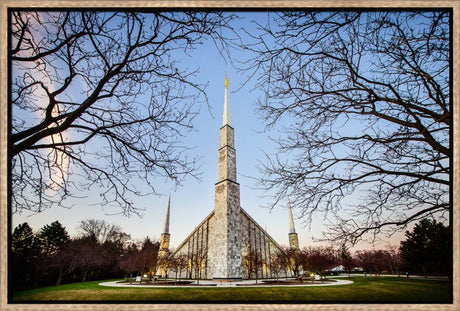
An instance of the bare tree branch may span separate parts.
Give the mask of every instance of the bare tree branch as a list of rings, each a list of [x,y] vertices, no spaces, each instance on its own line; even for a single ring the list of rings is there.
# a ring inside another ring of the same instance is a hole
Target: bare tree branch
[[[242,70],[258,77],[258,86],[264,89],[265,97],[259,101],[259,111],[278,146],[278,154],[267,155],[267,161],[261,163],[260,170],[263,175],[259,186],[273,194],[272,209],[289,195],[294,208],[308,224],[316,214],[323,214],[325,219],[331,223],[326,239],[335,241],[342,240],[353,243],[370,234],[375,237],[386,229],[392,232],[424,217],[445,217],[451,209],[449,198],[451,145],[450,140],[451,121],[449,80],[450,40],[449,25],[451,17],[446,10],[420,12],[283,12],[274,14],[267,25],[258,25],[262,34],[251,35],[255,43],[243,46],[253,57],[242,62]]]
[[[198,111],[198,101],[207,102],[205,86],[193,81],[195,70],[182,67],[175,58],[178,53],[187,53],[208,39],[224,45],[229,40],[221,34],[235,15],[212,12],[165,12],[141,13],[137,12],[55,11],[12,11],[10,61],[12,73],[12,130],[10,135],[13,190],[13,211],[29,210],[38,212],[55,205],[64,206],[67,198],[96,185],[102,188],[102,204],[119,205],[123,214],[139,213],[140,209],[133,205],[133,196],[155,193],[155,178],[163,176],[179,185],[186,176],[196,176],[198,157],[188,157],[189,146],[183,143],[184,134],[193,128],[192,120]],[[149,190],[137,188],[140,180]]]

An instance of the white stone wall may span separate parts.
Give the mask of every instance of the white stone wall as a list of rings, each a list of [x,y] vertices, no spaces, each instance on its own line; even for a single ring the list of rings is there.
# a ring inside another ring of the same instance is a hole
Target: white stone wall
[[[214,212],[212,212],[186,239],[174,252],[173,255],[185,255],[188,259],[188,267],[185,275],[190,278],[198,278],[205,279],[210,278],[209,255],[209,248],[210,234],[214,224],[213,218]],[[199,264],[201,267],[199,273],[195,267]]]
[[[275,242],[273,238],[269,236],[267,232],[257,224],[258,223],[245,212],[241,212],[240,220],[241,226],[242,244],[242,248],[241,252],[243,257],[251,250],[260,253],[262,257],[263,264],[258,271],[257,278],[270,278],[274,277],[269,268],[272,257],[276,252],[282,252],[281,246]],[[243,270],[242,272],[245,279],[248,275],[248,271]]]
[[[289,245],[291,249],[299,250],[299,244],[298,237],[297,233],[289,233]]]
[[[241,239],[239,227],[240,216],[239,199],[239,185],[229,180],[224,180],[216,184],[215,197],[215,213],[214,217],[215,225],[210,242],[209,259],[213,268],[212,272],[213,278],[225,278],[234,279],[241,278]]]
[[[236,151],[234,148],[234,129],[228,125],[224,125],[220,130],[220,147],[218,151],[218,182],[220,182],[227,179],[235,182],[237,181],[236,174]]]
[[[240,209],[238,221],[239,225],[237,230],[241,238],[241,243],[239,247],[236,243],[231,245],[231,251],[225,254],[232,253],[239,259],[226,261],[219,257],[219,252],[222,251],[222,243],[219,242],[226,230],[221,230],[220,224],[214,212],[209,215],[189,236],[179,247],[175,252],[177,254],[185,254],[190,257],[198,251],[207,252],[206,257],[200,277],[203,279],[222,278],[230,278],[239,273],[242,278],[247,278],[248,274],[242,267],[242,258],[247,254],[250,249],[258,251],[262,256],[264,264],[258,271],[258,278],[271,278],[276,276],[269,270],[271,258],[274,254],[282,250],[278,243],[271,237],[245,212]],[[190,266],[187,273],[187,277],[197,278],[195,266]]]

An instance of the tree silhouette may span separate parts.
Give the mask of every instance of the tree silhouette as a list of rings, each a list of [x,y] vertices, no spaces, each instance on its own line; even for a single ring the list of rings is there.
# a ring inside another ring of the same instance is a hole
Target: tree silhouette
[[[159,265],[159,249],[160,245],[158,241],[153,241],[147,237],[143,242],[140,252],[138,254],[137,269],[141,275],[140,285],[142,282],[142,278],[144,273],[148,273],[149,279],[157,272]]]
[[[278,145],[278,154],[267,154],[267,161],[261,164],[261,187],[274,194],[272,208],[289,195],[292,204],[308,222],[317,214],[323,214],[330,224],[324,239],[354,244],[365,236],[374,237],[381,233],[391,234],[427,216],[448,217],[451,207],[449,196],[451,146],[450,133],[452,121],[450,80],[450,28],[451,16],[448,10],[397,12],[324,11],[293,11],[274,13],[269,23],[258,25],[262,32],[251,36],[255,43],[241,45],[253,55],[244,64],[243,69],[257,77],[258,86],[264,90],[264,98],[259,101],[260,112]]]
[[[379,275],[384,270],[390,270],[390,261],[388,260],[389,256],[388,252],[383,250],[364,250],[360,251],[357,251],[356,256],[357,260],[359,264],[366,272],[370,273],[374,273]]]
[[[285,253],[278,250],[271,254],[269,264],[270,272],[274,274],[277,281],[278,281],[282,271],[286,271],[287,265],[287,261],[286,254],[283,254]]]
[[[304,261],[304,268],[312,272],[317,273],[322,276],[324,276],[326,271],[335,267],[340,262],[338,257],[336,253],[333,248],[329,247],[309,247],[302,250]]]
[[[412,231],[405,231],[406,240],[401,241],[400,251],[401,256],[405,261],[408,269],[415,272],[420,272],[425,275],[429,273],[449,273],[451,266],[451,254],[450,233],[449,228],[436,220],[424,219],[415,225]]]
[[[129,276],[130,284],[132,284],[132,279],[133,273],[138,272],[139,264],[138,266],[139,251],[134,243],[133,245],[129,246],[125,253],[123,255],[119,263],[120,269],[121,269],[126,272]]]
[[[98,242],[93,236],[84,236],[79,238],[74,239],[70,242],[68,246],[68,250],[72,253],[72,265],[81,272],[81,281],[84,282],[88,280],[92,272],[104,266],[105,262],[105,258],[102,255],[100,244]]]
[[[18,225],[13,231],[11,239],[11,249],[13,253],[19,255],[29,257],[36,252],[34,248],[35,240],[35,236],[33,230],[27,222]]]
[[[300,271],[303,267],[304,259],[305,258],[304,253],[299,250],[288,247],[284,247],[285,262],[287,267],[290,271],[292,276],[296,278],[300,277]]]
[[[58,221],[55,221],[50,224],[42,227],[37,237],[40,244],[40,253],[39,257],[34,263],[36,273],[40,272],[45,275],[49,274],[52,276],[57,271],[56,285],[60,285],[63,277],[73,271],[74,268],[72,260],[74,255],[67,247],[71,239],[65,227]]]
[[[348,277],[350,277],[350,274],[352,270],[353,269],[357,266],[355,258],[353,258],[353,257],[349,250],[344,246],[342,246],[342,247],[340,250],[340,254],[339,261],[342,266],[343,264],[344,269],[348,272]]]
[[[170,257],[171,263],[171,268],[172,270],[175,274],[175,282],[177,282],[178,275],[179,273],[179,279],[183,278],[182,277],[182,271],[187,268],[188,260],[188,256],[185,254],[174,254],[176,255]]]
[[[246,271],[247,275],[247,278],[250,279],[255,278],[256,282],[258,284],[259,272],[262,268],[263,264],[263,257],[261,253],[256,250],[252,249],[249,249],[246,254],[242,257],[242,268]]]
[[[55,221],[48,225],[45,225],[41,230],[39,236],[40,241],[42,245],[44,255],[49,255],[53,254],[66,245],[66,243],[71,239],[66,229],[59,221]]]
[[[199,99],[205,99],[204,86],[192,82],[194,71],[183,67],[178,61],[178,56],[184,55],[208,38],[225,50],[222,31],[234,15],[220,13],[191,11],[187,12],[159,11],[150,12],[92,11],[41,11],[11,10],[11,43],[9,48],[11,76],[11,119],[10,152],[12,172],[12,211],[30,210],[38,212],[56,205],[66,205],[66,199],[86,189],[101,189],[101,204],[120,207],[119,212],[127,215],[140,212],[132,203],[133,197],[155,192],[154,177],[163,176],[179,184],[182,179],[196,171],[196,157],[189,158],[187,147],[181,140],[185,132],[192,128],[192,121],[198,110],[196,103]],[[140,179],[149,189],[136,188]]]
[[[9,257],[9,261],[11,269],[10,273],[15,276],[14,277],[11,282],[16,286],[20,287],[33,285],[37,282],[35,275],[37,259],[39,258],[41,247],[39,240],[34,233],[32,229],[27,222],[23,223],[18,225],[13,231],[11,238],[11,256]]]
[[[117,244],[122,244],[131,237],[122,231],[122,229],[119,225],[115,224],[110,224],[104,220],[94,219],[86,219],[81,221],[80,221],[79,225],[82,235],[87,236],[92,236],[96,239],[98,243],[103,244],[107,242],[113,242]]]

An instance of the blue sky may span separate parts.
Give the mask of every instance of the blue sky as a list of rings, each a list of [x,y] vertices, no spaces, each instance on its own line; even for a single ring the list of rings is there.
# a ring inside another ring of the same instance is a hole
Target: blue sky
[[[71,235],[76,235],[79,222],[87,218],[103,219],[110,223],[117,224],[136,241],[147,237],[158,238],[162,232],[169,193],[171,193],[171,220],[170,224],[171,246],[178,246],[189,233],[214,209],[214,185],[217,180],[217,152],[219,145],[219,129],[222,124],[222,117],[224,97],[224,76],[226,72],[229,80],[229,99],[232,122],[235,132],[235,141],[237,157],[237,170],[241,193],[241,206],[282,245],[288,245],[289,226],[287,204],[272,211],[265,207],[271,202],[263,191],[256,189],[256,180],[260,175],[257,168],[259,160],[263,161],[266,153],[275,153],[275,145],[269,138],[269,134],[264,131],[264,124],[256,115],[256,101],[263,96],[261,91],[254,88],[253,82],[244,84],[246,78],[233,67],[228,59],[222,57],[212,42],[207,42],[188,56],[184,55],[180,64],[189,69],[200,68],[193,81],[204,84],[208,83],[206,90],[209,102],[209,108],[203,100],[200,104],[200,112],[194,121],[194,130],[186,134],[185,145],[195,148],[190,152],[201,157],[200,181],[190,177],[177,189],[163,178],[158,178],[156,186],[159,195],[153,195],[136,199],[136,206],[145,209],[141,218],[135,215],[128,217],[117,215],[110,215],[117,211],[109,208],[94,205],[98,197],[97,193],[82,193],[83,198],[73,201],[74,206],[70,209],[56,207],[37,214],[32,214],[25,211],[20,214],[13,215],[13,228],[23,222],[27,222],[36,230],[58,219],[67,229]],[[301,247],[315,245],[312,238],[321,238],[325,220],[321,214],[312,221],[311,225],[307,225],[297,218],[296,207],[293,206],[294,219]],[[265,12],[239,13],[244,19],[237,22],[248,31],[252,30],[251,19],[262,21],[267,17]],[[387,243],[398,244],[398,237],[394,237]],[[239,58],[238,51],[232,51],[232,57]],[[356,247],[367,247],[365,243]]]

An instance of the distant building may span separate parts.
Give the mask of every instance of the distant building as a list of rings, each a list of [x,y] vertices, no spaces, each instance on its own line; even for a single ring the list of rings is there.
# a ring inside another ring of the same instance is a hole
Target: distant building
[[[248,278],[249,275],[265,278],[274,277],[270,269],[273,256],[278,252],[284,252],[281,246],[240,206],[240,186],[236,180],[236,153],[234,141],[234,130],[231,125],[231,121],[228,97],[228,80],[225,76],[225,94],[223,120],[223,124],[220,130],[220,147],[218,151],[218,180],[215,186],[215,200],[214,209],[189,235],[176,249],[171,255],[186,255],[188,259],[187,277],[192,278],[222,280],[238,280]],[[164,231],[160,239],[160,255],[169,254],[169,244],[170,236],[169,231],[170,201],[169,197]],[[288,206],[290,226],[289,239],[290,247],[299,250],[299,244],[293,221],[290,201]],[[249,271],[244,261],[247,260],[249,254],[257,254],[259,261],[257,271]]]

